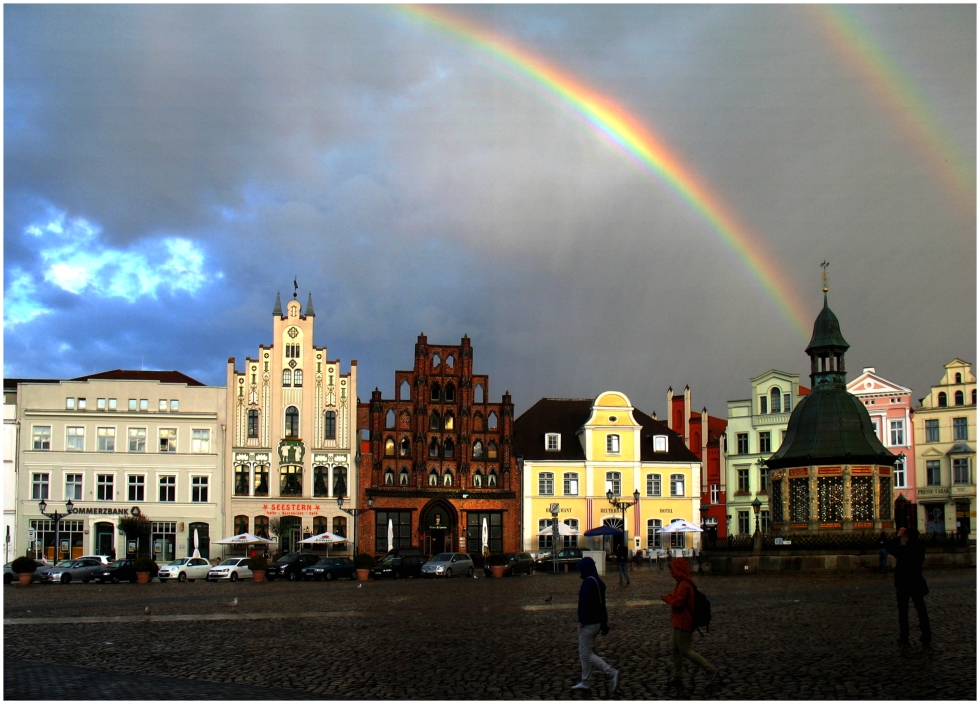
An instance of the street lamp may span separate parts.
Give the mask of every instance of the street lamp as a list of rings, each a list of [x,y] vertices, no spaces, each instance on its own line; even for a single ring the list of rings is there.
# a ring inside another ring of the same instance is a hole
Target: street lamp
[[[368,508],[353,508],[348,509],[344,507],[344,496],[338,496],[337,500],[338,508],[353,517],[352,544],[352,556],[356,556],[357,545],[356,541],[357,517],[367,511],[371,510],[373,506],[373,498],[369,497],[367,500]]]
[[[54,521],[55,540],[54,553],[54,562],[56,565],[59,560],[60,534],[60,521],[73,513],[73,503],[70,498],[66,503],[66,513],[60,513],[56,511],[50,513],[46,513],[47,505],[46,501],[42,499],[39,503],[40,513]],[[43,542],[42,544],[42,555],[43,553]],[[69,558],[70,556],[70,547],[69,549]]]
[[[760,509],[762,504],[758,497],[756,497],[751,504],[752,507],[755,514],[756,522],[755,533],[758,534],[760,533],[760,526],[759,519]]]
[[[552,522],[553,544],[552,552],[553,572],[557,574],[558,551],[558,547],[560,540],[560,530],[558,524],[558,518],[560,510],[560,505],[557,503],[551,503],[549,507],[549,512],[551,513],[553,520]]]
[[[615,508],[619,508],[622,514],[623,540],[625,545],[628,533],[626,527],[625,513],[627,509],[637,505],[640,497],[640,493],[638,489],[634,490],[633,495],[634,500],[632,503],[620,501],[618,497],[614,496],[611,488],[606,492],[607,501]]]

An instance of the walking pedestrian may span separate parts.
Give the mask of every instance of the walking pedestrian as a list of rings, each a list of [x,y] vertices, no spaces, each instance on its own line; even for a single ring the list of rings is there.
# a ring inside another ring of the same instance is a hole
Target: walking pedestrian
[[[879,567],[881,574],[885,574],[887,570],[887,559],[888,555],[887,544],[887,537],[885,532],[881,531],[878,541],[879,553]]]
[[[599,634],[605,635],[609,633],[608,618],[605,600],[606,586],[599,577],[594,560],[588,556],[578,560],[577,568],[583,581],[579,594],[578,611],[578,625],[579,653],[582,666],[582,676],[580,681],[571,688],[575,690],[591,690],[591,675],[594,666],[611,679],[611,693],[615,692],[618,686],[619,671],[611,667],[594,652],[594,642]]]
[[[910,598],[918,614],[920,631],[920,642],[927,647],[931,644],[931,629],[924,598],[928,593],[928,587],[922,575],[922,567],[925,557],[925,549],[918,540],[918,530],[914,527],[899,529],[896,539],[888,543],[887,551],[896,558],[894,582],[896,591],[900,633],[898,641],[899,646],[907,646],[909,637],[908,607]]]
[[[112,562],[116,561],[116,551],[114,547],[110,549],[109,554],[109,560]]]
[[[673,668],[673,677],[670,686],[682,687],[682,676],[683,658],[687,658],[705,670],[707,677],[707,684],[711,684],[717,676],[718,669],[695,651],[691,650],[692,633],[694,629],[694,587],[688,561],[683,558],[677,558],[669,563],[671,574],[676,581],[675,589],[670,594],[662,595],[661,599],[671,607],[671,623],[673,632],[670,644]]]
[[[619,575],[619,583],[622,587],[624,580],[627,585],[631,583],[631,581],[627,571],[628,553],[625,543],[621,543],[616,547],[615,552]]]

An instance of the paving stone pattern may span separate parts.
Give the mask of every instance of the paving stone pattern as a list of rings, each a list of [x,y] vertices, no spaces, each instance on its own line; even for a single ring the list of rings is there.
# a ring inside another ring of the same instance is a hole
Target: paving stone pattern
[[[606,576],[612,633],[597,641],[597,652],[622,672],[619,690],[612,697],[600,675],[589,693],[570,692],[579,675],[575,608],[580,580],[573,574],[421,581],[307,583],[228,584],[70,585],[4,586],[5,698],[61,698],[62,690],[87,670],[90,680],[125,683],[131,697],[110,686],[94,687],[85,698],[159,698],[164,677],[170,699],[358,698],[363,699],[883,699],[976,700],[976,573],[972,568],[927,571],[931,594],[926,598],[935,636],[931,652],[917,644],[917,617],[911,608],[912,647],[898,648],[893,576],[862,573],[707,575],[695,579],[713,603],[713,621],[708,636],[694,635],[694,649],[722,668],[717,682],[706,688],[704,676],[688,663],[682,692],[669,690],[669,610],[658,598],[674,586],[668,572],[643,566],[632,573],[633,585],[620,588],[614,573]],[[149,605],[152,618],[103,623],[92,617],[139,617]],[[22,618],[59,621],[21,625]],[[169,620],[176,616],[220,620]],[[84,615],[86,623],[69,622]]]

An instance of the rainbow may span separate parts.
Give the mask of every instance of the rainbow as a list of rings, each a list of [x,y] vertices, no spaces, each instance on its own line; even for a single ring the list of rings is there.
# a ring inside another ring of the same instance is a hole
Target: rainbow
[[[456,37],[474,47],[500,65],[585,120],[604,138],[646,172],[664,182],[707,222],[745,266],[804,340],[809,336],[813,313],[802,305],[782,268],[759,240],[748,230],[696,172],[668,149],[665,143],[624,108],[585,84],[560,71],[532,53],[485,29],[453,15],[437,5],[403,5],[394,7],[402,15]]]
[[[942,130],[926,104],[857,19],[852,10],[844,7],[831,5],[818,5],[810,8],[828,40],[844,59],[846,64],[858,72],[906,134],[921,156],[967,214],[972,218],[976,203],[976,190],[974,172]]]

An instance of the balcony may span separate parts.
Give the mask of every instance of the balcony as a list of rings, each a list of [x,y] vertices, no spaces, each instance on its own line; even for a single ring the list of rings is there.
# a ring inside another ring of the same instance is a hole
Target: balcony
[[[791,414],[789,413],[768,413],[770,414],[752,415],[752,428],[767,426],[784,426],[787,424]]]

